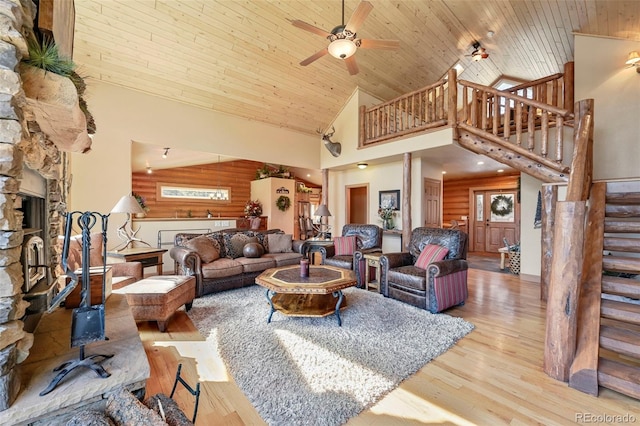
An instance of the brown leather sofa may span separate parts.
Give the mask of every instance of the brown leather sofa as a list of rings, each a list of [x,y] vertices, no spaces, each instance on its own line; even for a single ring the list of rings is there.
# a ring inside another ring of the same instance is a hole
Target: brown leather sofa
[[[382,255],[380,259],[382,292],[385,297],[390,297],[427,310],[433,313],[440,312],[450,307],[463,304],[468,297],[467,280],[468,264],[466,260],[468,245],[468,235],[460,230],[420,227],[412,231],[408,252],[388,253]],[[415,264],[424,247],[429,244],[446,247],[448,252],[444,260],[432,262],[424,269],[418,268]]]
[[[289,239],[289,245],[281,251],[269,246],[269,234],[287,235],[278,229],[263,231],[255,231],[235,228],[211,232],[206,234],[186,233],[177,233],[174,240],[174,247],[170,249],[170,255],[178,265],[178,269],[182,274],[196,276],[196,298],[208,294],[255,284],[255,277],[268,268],[298,264],[302,258],[301,249],[302,241]],[[238,241],[242,244],[242,239],[252,239],[244,245],[259,243],[263,252],[256,255],[253,250],[250,258],[245,256],[243,248],[234,247]],[[217,256],[207,256],[209,242],[218,252]],[[204,244],[192,244],[198,237]]]
[[[364,283],[365,264],[363,254],[382,251],[382,244],[383,230],[379,226],[371,224],[347,224],[343,226],[341,236],[356,236],[356,248],[353,255],[335,255],[335,245],[329,245],[318,247],[316,250],[321,253],[321,263],[341,268],[354,270],[356,274],[357,286],[362,287]],[[307,245],[303,245],[303,256],[308,257],[310,247]]]

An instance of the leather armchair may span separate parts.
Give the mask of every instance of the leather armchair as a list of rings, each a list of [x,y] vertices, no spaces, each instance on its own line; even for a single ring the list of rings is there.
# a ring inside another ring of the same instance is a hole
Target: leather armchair
[[[461,230],[419,227],[412,231],[409,246],[409,252],[390,253],[384,254],[380,259],[382,293],[386,297],[390,297],[429,311],[433,313],[440,312],[450,307],[463,304],[468,297],[467,280],[468,264],[466,260],[468,245],[468,235]],[[428,243],[445,247],[449,250],[444,260],[430,263],[426,270],[416,267],[415,264],[422,250]]]
[[[353,255],[335,255],[335,246],[331,245],[322,246],[317,248],[321,255],[322,262],[320,263],[347,269],[352,269],[356,274],[357,286],[362,287],[364,283],[365,265],[363,255],[372,252],[381,252],[383,231],[379,226],[371,224],[345,224],[342,229],[342,236],[356,236],[356,249]],[[303,255],[308,256],[308,251]]]

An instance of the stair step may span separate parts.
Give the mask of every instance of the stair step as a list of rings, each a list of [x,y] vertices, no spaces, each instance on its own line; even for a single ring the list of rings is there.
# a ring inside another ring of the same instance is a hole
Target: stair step
[[[600,347],[635,358],[640,359],[640,333],[627,329],[606,325],[602,325],[600,329]]]
[[[616,362],[608,359],[600,358],[598,369],[598,381],[599,385],[640,400],[640,369],[629,365]]]
[[[640,217],[640,205],[615,205],[607,204],[605,208],[605,217]]]
[[[623,272],[636,274],[640,273],[640,258],[636,258],[613,255],[604,255],[603,258],[603,270],[610,271]]]
[[[625,192],[609,193],[609,191],[606,195],[606,204],[628,205],[632,205],[636,204],[640,205],[640,192]]]
[[[605,233],[640,233],[640,221],[636,221],[630,220],[626,221],[622,220],[617,220],[609,219],[605,218],[605,225],[604,229]]]
[[[601,316],[603,317],[640,325],[640,305],[604,299],[601,302]]]
[[[640,253],[640,238],[628,238],[608,237],[604,238],[603,246],[604,250],[615,251],[629,252]]]
[[[604,275],[602,278],[602,293],[613,294],[632,298],[636,299],[640,299],[640,281],[634,280],[634,279]]]

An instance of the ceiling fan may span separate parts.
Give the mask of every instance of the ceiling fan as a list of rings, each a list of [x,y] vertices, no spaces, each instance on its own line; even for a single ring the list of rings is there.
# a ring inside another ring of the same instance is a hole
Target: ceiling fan
[[[300,66],[306,66],[328,53],[335,58],[344,60],[348,70],[351,75],[356,75],[359,71],[354,55],[357,48],[374,49],[397,49],[399,46],[399,40],[365,39],[358,39],[356,33],[374,6],[369,1],[361,1],[346,24],[344,22],[344,0],[342,2],[342,24],[335,27],[329,32],[302,21],[293,19],[292,24],[297,27],[325,37],[330,41],[329,45],[301,62]]]
[[[489,57],[489,54],[487,53],[485,48],[481,47],[480,42],[476,41],[471,45],[474,49],[474,51],[470,55],[473,61],[478,62]]]

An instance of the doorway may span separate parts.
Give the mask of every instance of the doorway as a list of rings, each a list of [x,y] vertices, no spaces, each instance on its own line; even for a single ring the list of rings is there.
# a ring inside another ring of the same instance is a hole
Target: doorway
[[[346,224],[364,224],[369,223],[368,217],[369,193],[368,183],[363,185],[351,185],[346,187],[346,213],[345,211]]]
[[[424,195],[423,199],[424,207],[424,227],[440,228],[442,226],[441,215],[441,187],[442,185],[441,181],[427,178],[424,178]]]
[[[498,249],[505,246],[505,238],[510,245],[518,242],[520,238],[519,232],[520,226],[520,206],[517,189],[512,188],[504,189],[472,189],[470,203],[471,213],[471,251],[497,253]]]

